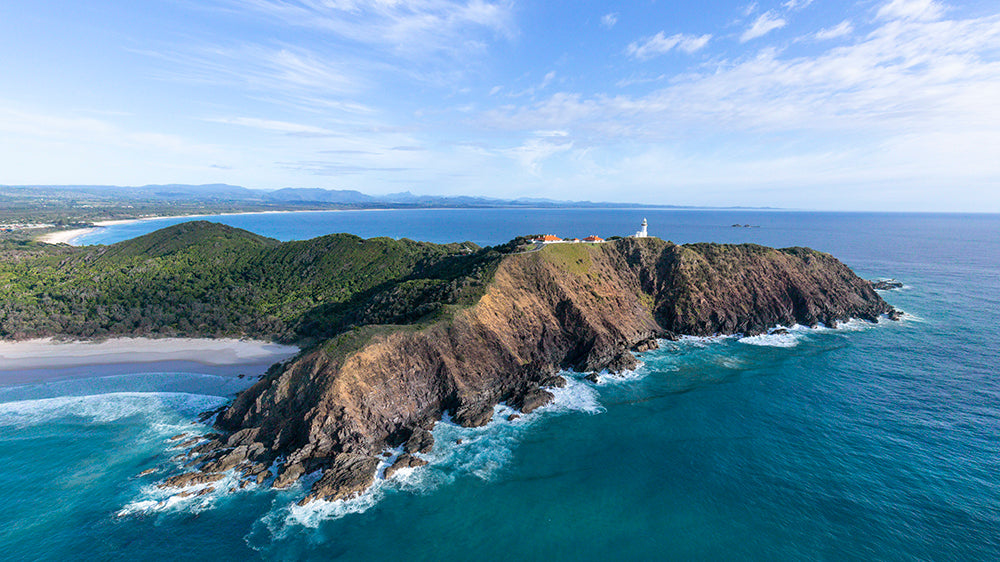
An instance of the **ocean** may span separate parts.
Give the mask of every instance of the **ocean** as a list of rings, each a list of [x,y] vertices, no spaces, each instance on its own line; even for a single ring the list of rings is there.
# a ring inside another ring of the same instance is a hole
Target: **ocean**
[[[650,234],[678,242],[750,242],[774,246],[808,246],[834,254],[865,278],[896,278],[905,286],[882,296],[906,314],[902,322],[848,323],[835,330],[795,327],[787,335],[682,339],[641,355],[642,364],[632,375],[590,383],[574,375],[552,405],[510,422],[502,414],[487,427],[470,429],[439,422],[431,464],[375,488],[356,501],[295,507],[302,490],[249,489],[191,498],[173,498],[153,485],[178,467],[171,435],[211,430],[194,422],[198,413],[224,403],[247,382],[216,373],[105,373],[33,384],[0,384],[0,558],[7,560],[713,560],[1000,560],[1000,368],[995,329],[1000,319],[1000,216],[996,215],[617,210],[420,210],[241,215],[210,218],[281,240],[300,239],[335,232],[493,245],[529,232],[572,236],[630,234],[648,217]],[[180,221],[167,219],[115,226],[90,234],[83,243],[112,243]],[[138,477],[152,467],[158,474]]]

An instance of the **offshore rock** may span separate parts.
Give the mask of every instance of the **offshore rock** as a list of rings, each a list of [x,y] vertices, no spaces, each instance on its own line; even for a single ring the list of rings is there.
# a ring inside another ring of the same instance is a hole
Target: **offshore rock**
[[[874,289],[879,290],[894,290],[899,289],[903,287],[903,283],[892,279],[884,279],[882,280],[878,280],[872,281],[872,285]]]

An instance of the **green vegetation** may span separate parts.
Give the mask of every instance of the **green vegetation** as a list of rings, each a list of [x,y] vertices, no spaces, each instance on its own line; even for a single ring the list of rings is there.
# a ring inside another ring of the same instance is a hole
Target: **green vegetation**
[[[248,336],[306,343],[329,338],[361,326],[426,322],[477,301],[492,276],[503,249],[481,249],[471,243],[442,245],[386,238],[364,239],[349,234],[336,234],[305,241],[281,242],[220,224],[198,221],[181,224],[110,246],[81,247],[57,246],[25,241],[0,242],[0,337],[17,339],[48,336],[98,338],[119,335],[184,336]]]
[[[578,275],[585,275],[590,272],[592,261],[591,254],[602,250],[601,245],[577,243],[573,244],[568,243],[564,244],[549,244],[540,253],[543,258],[558,266],[562,270]]]

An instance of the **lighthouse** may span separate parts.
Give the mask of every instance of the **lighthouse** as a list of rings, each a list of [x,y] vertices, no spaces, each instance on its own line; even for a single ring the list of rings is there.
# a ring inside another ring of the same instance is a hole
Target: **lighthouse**
[[[633,237],[638,238],[643,238],[648,237],[647,228],[648,224],[646,218],[643,218],[639,231],[634,234]]]

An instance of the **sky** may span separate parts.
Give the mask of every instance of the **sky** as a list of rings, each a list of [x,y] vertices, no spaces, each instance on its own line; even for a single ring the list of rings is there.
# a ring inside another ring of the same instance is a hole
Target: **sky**
[[[1000,5],[996,1],[878,0],[677,1],[367,0],[36,0],[0,3],[0,185],[222,183],[269,189],[288,187],[353,189],[369,193],[457,194],[706,206],[761,206],[829,210],[1000,212]]]

